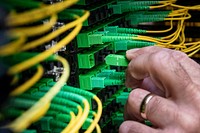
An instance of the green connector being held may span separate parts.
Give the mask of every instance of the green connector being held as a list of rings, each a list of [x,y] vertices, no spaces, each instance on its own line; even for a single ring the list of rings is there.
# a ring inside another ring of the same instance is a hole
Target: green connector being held
[[[105,60],[107,65],[120,66],[128,66],[129,61],[128,61],[124,55],[121,55],[111,54],[107,56],[106,56]]]

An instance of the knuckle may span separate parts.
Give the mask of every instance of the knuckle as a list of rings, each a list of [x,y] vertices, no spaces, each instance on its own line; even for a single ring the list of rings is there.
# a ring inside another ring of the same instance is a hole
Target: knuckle
[[[174,51],[173,49],[172,54],[173,58],[178,61],[184,60],[189,58],[188,57],[188,56],[184,53],[180,51]]]
[[[161,51],[154,53],[150,55],[149,60],[151,64],[151,65],[155,67],[155,65],[158,66],[158,65],[161,66],[159,65],[166,66],[168,61],[169,61],[170,57],[170,54],[168,52],[164,51]]]

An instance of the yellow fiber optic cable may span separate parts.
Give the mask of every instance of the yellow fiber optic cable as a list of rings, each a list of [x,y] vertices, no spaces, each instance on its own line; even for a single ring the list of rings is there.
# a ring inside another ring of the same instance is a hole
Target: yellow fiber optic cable
[[[90,106],[87,100],[86,99],[82,101],[84,106],[84,110],[82,116],[79,120],[77,124],[76,123],[75,127],[74,127],[68,132],[70,133],[74,133],[78,131],[84,123],[88,116],[90,110]]]
[[[72,124],[73,124],[76,119],[76,117],[74,113],[74,112],[71,111],[70,113],[71,119],[68,124],[67,127]],[[66,131],[64,131],[65,129],[60,133],[69,133]]]
[[[68,124],[68,125],[72,123],[73,123],[76,118],[75,114],[73,114],[75,113],[71,111],[70,113],[71,119]]]
[[[200,10],[200,5],[190,6],[182,6],[174,4],[171,4],[172,7],[180,8],[192,10]]]
[[[99,98],[95,95],[93,98],[97,103],[98,107],[97,109],[97,113],[96,117],[95,117],[93,122],[88,128],[85,132],[86,133],[91,133],[94,129],[98,122],[101,116],[102,112],[102,104]]]
[[[172,1],[159,1],[159,4],[172,3]]]
[[[78,131],[79,129],[76,124],[80,119],[82,115],[83,111],[81,106],[79,104],[77,108],[78,108],[78,113],[76,118],[70,123],[69,123],[65,129],[63,129],[62,133],[66,133],[71,132],[69,131],[73,128],[77,128]]]
[[[96,133],[101,133],[101,129],[98,124],[98,122],[95,127],[96,129]],[[87,122],[88,121],[91,123],[93,123],[93,120],[89,118],[87,118]],[[95,118],[96,114],[97,113],[93,114]]]
[[[97,133],[101,133],[101,129],[98,124],[97,122],[96,127],[96,131]],[[94,117],[97,117],[97,114],[95,112],[93,113]]]
[[[96,129],[97,133],[101,133],[101,129],[99,125],[100,124],[96,124]]]
[[[192,45],[192,46],[186,49],[183,49],[182,52],[185,52],[185,53],[192,52],[193,51],[200,48],[200,44]],[[197,46],[196,45],[197,45]]]
[[[198,48],[198,49],[187,55],[190,57],[191,57],[195,54],[200,50],[200,48]]]
[[[24,92],[30,88],[32,86],[42,77],[44,70],[42,66],[43,65],[38,64],[37,66],[37,70],[36,74],[23,84],[18,87],[11,92],[10,94],[11,96],[15,96],[20,94]]]
[[[196,42],[185,43],[185,45],[191,45],[200,44],[200,41],[196,41]]]
[[[176,17],[169,18],[171,17],[167,18],[164,18],[164,20],[183,20],[184,18],[184,20],[192,18],[190,17],[192,16],[188,13],[187,12],[187,16],[183,17],[180,17],[176,18],[178,17],[174,18]]]
[[[147,33],[163,33],[171,31],[173,28],[173,20],[171,20],[170,23],[170,28],[169,28],[165,30],[154,31],[152,30],[147,30]]]
[[[21,50],[22,51],[28,50],[34,48],[47,42],[48,42],[54,38],[58,36],[69,29],[74,27],[76,25],[85,21],[89,16],[89,12],[87,11],[85,11],[84,15],[74,21],[69,23],[64,26],[63,26],[57,30],[43,37],[38,39],[31,42],[29,42],[22,47]]]
[[[161,38],[161,40],[165,40],[165,39],[170,38],[176,34],[177,34],[180,29],[182,25],[178,23],[176,31],[170,35],[166,36]],[[163,41],[163,42],[164,42],[165,41]]]
[[[156,38],[155,38],[147,36],[139,35],[140,37],[147,38],[150,40],[148,41],[152,41],[155,42],[153,41],[159,42],[157,41],[162,42],[173,42],[176,38],[178,34],[179,36],[180,31],[181,33],[181,28],[183,24],[184,21],[183,20],[179,22],[181,23],[179,25],[178,23],[177,30],[175,32],[168,36],[164,37],[160,38],[162,39]],[[168,38],[169,38],[172,37],[170,40],[164,40]]]
[[[188,11],[187,9],[179,9],[175,10],[171,10],[173,11],[169,14],[173,14],[176,13],[174,14],[178,13]]]
[[[165,3],[161,5],[154,6],[150,6],[150,9],[155,9],[165,7],[172,4],[170,3],[172,2],[168,2],[166,3]]]
[[[10,74],[10,75],[18,73],[33,66],[34,65],[44,60],[54,53],[60,49],[64,46],[66,45],[74,39],[77,34],[78,34],[81,29],[82,25],[82,23],[81,23],[77,25],[67,36],[55,45],[49,49],[33,57],[32,58],[20,63],[13,66],[8,70],[8,74]]]
[[[30,27],[26,27],[14,28],[10,31],[12,32],[16,32],[14,33],[19,32],[25,34],[27,36],[31,36],[40,35],[50,30],[50,28],[51,30],[53,26],[57,21],[57,17],[58,19],[57,15],[53,14],[55,15],[52,15],[50,20],[44,24],[39,25]]]
[[[139,35],[137,37],[133,37],[133,39],[138,40],[143,40],[153,42],[159,45],[165,45],[163,46],[168,45],[175,47],[182,48],[183,48],[183,46],[175,45],[171,45],[171,43],[172,43],[177,39],[180,34],[181,30],[181,28],[178,30],[178,33],[171,39],[170,40],[170,41],[165,42],[167,43],[161,42],[159,42],[164,40],[162,40],[161,39],[159,40],[160,39],[150,37]],[[181,26],[182,27],[184,20],[181,20]]]
[[[75,121],[74,120],[76,119],[76,117],[73,111],[70,112],[70,116],[71,116],[71,118],[67,126]],[[64,133],[67,133],[67,132],[64,132]],[[62,131],[63,132],[63,131]]]
[[[30,23],[43,19],[53,14],[55,14],[63,10],[76,3],[79,0],[64,0],[66,1],[56,3],[51,5],[42,6],[42,7],[38,9],[34,9],[30,11],[25,12],[17,14],[11,14],[9,17],[8,15],[7,21],[7,25],[10,26],[17,26]]]
[[[185,24],[182,29],[180,39],[181,37],[180,41],[182,41],[178,44],[180,45],[184,45],[185,47],[184,42],[185,44],[185,31],[184,33],[185,29]]]
[[[63,73],[60,78],[52,88],[37,102],[29,109],[22,114],[22,115],[17,118],[6,127],[10,128],[12,131],[17,132],[21,132],[25,129],[31,124],[41,118],[47,111],[49,109],[50,103],[54,96],[59,92],[61,88],[66,82],[69,76],[69,65],[65,59],[63,57],[59,56],[55,56],[55,60],[56,60],[62,63],[63,67],[64,68]]]
[[[172,13],[167,16],[169,17],[173,17],[182,16],[186,14],[186,12],[183,12],[179,13]]]
[[[0,56],[3,56],[10,55],[19,51],[19,47],[21,47],[21,46],[26,40],[26,38],[24,34],[16,33],[14,36],[18,37],[18,39],[13,41],[14,42],[11,42],[2,46],[0,46]]]

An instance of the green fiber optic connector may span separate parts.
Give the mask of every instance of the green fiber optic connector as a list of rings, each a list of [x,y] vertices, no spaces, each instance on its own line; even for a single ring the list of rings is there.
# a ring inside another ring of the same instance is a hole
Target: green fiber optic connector
[[[32,87],[38,88],[38,89],[46,87],[46,84],[44,83],[37,83]]]
[[[91,81],[92,77],[96,77],[94,76],[99,73],[103,70],[105,69],[109,69],[109,66],[104,64],[101,65],[98,65],[98,66],[92,69],[92,70],[85,74],[80,74],[79,77],[80,88],[86,90],[91,90],[93,89],[92,84],[92,79]]]
[[[139,1],[132,1],[134,2],[128,1],[119,1],[118,3],[110,6],[108,7],[113,9],[113,13],[116,14],[121,14],[125,12],[133,11],[148,10],[150,9],[150,5],[156,4],[159,2],[157,1],[147,1],[149,2],[145,1],[147,2],[142,1],[138,2]]]
[[[104,81],[104,85],[107,86],[120,85],[124,85],[125,82],[124,79],[118,80],[120,79],[105,79]]]
[[[112,118],[112,124],[115,125],[121,125],[121,124],[124,120],[123,113],[116,113]]]
[[[120,27],[116,26],[106,26],[108,27],[104,27],[104,31],[108,31],[112,33],[118,33],[118,28]]]
[[[84,48],[88,47],[87,48],[92,46],[93,45],[95,44],[91,44],[88,39],[88,36],[96,32],[97,31],[101,30],[103,26],[104,27],[105,27],[112,24],[113,23],[120,20],[124,19],[124,17],[128,16],[128,14],[124,14],[124,15],[119,16],[113,19],[109,19],[99,25],[96,25],[88,30],[78,34],[76,40],[77,40],[78,48]]]
[[[161,1],[132,1],[129,6],[148,6],[156,4],[157,4]]]
[[[104,77],[109,78],[111,74],[115,73],[117,71],[114,69],[112,70],[108,69],[104,69],[106,70],[103,70],[95,76],[100,77]]]
[[[35,94],[33,93],[38,92],[39,88],[38,90],[38,87],[32,87],[32,88],[27,90],[26,93],[27,95],[27,93],[31,94]]]
[[[82,53],[77,54],[78,60],[78,64],[79,68],[84,69],[88,69],[94,67],[96,64],[95,57],[96,59],[95,54],[104,49],[108,47],[110,47],[111,43],[108,44],[104,45],[99,45],[95,47],[94,47],[91,49],[86,51],[80,52]]]
[[[107,56],[106,56],[105,60],[107,65],[120,66],[128,66],[129,61],[128,61],[124,55],[121,55],[111,54]]]
[[[51,83],[52,81],[53,83],[53,79],[51,78],[43,78],[38,81],[41,83],[43,83],[47,85]]]
[[[100,34],[102,36],[128,36],[133,37],[134,35],[134,37],[138,35],[134,34],[122,33],[113,32],[107,31],[106,31],[99,31],[101,32],[96,32],[93,34]],[[93,37],[92,34],[91,36]]]
[[[131,22],[131,24],[135,25],[139,23],[148,22],[153,22],[164,21],[165,17],[169,16],[167,15],[169,14],[160,14],[156,15],[152,14],[153,15],[146,15],[142,13],[140,14],[135,13],[137,14],[131,14],[128,18],[127,16],[127,20],[130,20]]]
[[[116,72],[116,70],[104,70],[100,73],[99,73],[94,77],[92,77],[92,87],[95,88],[105,88],[105,86],[121,85],[124,85],[125,75],[125,73],[123,72]]]
[[[146,32],[146,30],[131,28],[120,28],[117,26],[108,26],[104,28],[104,31],[107,31],[111,33],[130,33],[128,34],[133,33],[135,33],[131,35],[138,34],[145,34]]]
[[[92,87],[95,88],[105,88],[107,86],[120,85],[124,85],[124,81],[122,80],[112,79],[108,79],[105,77],[92,77]]]
[[[125,74],[120,72],[116,72],[112,70],[108,70],[108,67],[105,65],[101,65],[103,66],[98,66],[98,67],[90,71],[86,74],[83,74],[79,75],[80,87],[81,88],[87,90],[92,90],[94,88],[105,88],[105,86],[122,85],[124,85],[125,75]]]
[[[133,40],[133,36],[135,35],[131,36],[130,35],[124,36],[126,35],[121,36],[115,35],[117,36],[105,36],[102,34],[92,34],[88,36],[88,41],[89,39],[88,43],[91,45],[98,44],[104,44],[106,42],[111,42],[123,40]]]
[[[100,73],[95,76],[100,77],[105,77],[111,79],[121,79],[125,77],[125,73],[123,72],[116,72],[116,70],[114,69],[112,70],[104,70]]]
[[[120,104],[125,105],[129,95],[129,92],[122,92],[121,94],[116,97],[116,102],[118,103],[122,103]]]
[[[113,47],[112,48],[115,52],[120,51],[124,50],[122,51],[124,51],[135,48],[140,48],[148,46],[153,46],[156,44],[152,42],[142,41],[132,40],[134,41],[130,40],[125,40],[123,41],[117,41],[113,43]]]
[[[78,59],[78,67],[83,69],[90,68],[94,67],[95,65],[95,58],[94,54],[96,51],[89,53],[82,53],[84,54],[80,53],[77,55]]]

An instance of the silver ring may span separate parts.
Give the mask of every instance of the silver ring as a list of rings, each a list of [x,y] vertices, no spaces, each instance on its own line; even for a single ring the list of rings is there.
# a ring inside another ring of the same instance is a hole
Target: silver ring
[[[140,111],[142,118],[146,119],[147,121],[146,108],[146,107],[149,102],[155,95],[151,93],[150,93],[146,95],[143,100],[140,107]]]

